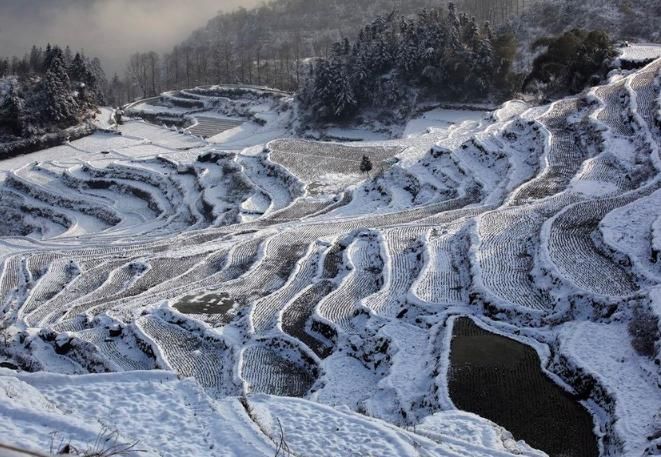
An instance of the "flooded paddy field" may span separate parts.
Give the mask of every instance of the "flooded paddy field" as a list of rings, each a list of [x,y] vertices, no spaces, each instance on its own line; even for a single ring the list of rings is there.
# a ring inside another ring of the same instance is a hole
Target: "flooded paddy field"
[[[471,319],[463,317],[454,322],[448,378],[450,396],[455,405],[460,409],[472,412],[495,422],[509,430],[517,440],[525,440],[529,445],[544,451],[552,457],[595,457],[599,455],[597,441],[593,431],[593,421],[587,410],[570,394],[556,384],[542,371],[539,356],[533,348],[517,341],[488,331],[478,326]]]

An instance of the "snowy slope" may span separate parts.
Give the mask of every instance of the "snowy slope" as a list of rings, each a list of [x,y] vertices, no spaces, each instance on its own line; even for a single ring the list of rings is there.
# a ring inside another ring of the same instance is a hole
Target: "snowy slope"
[[[428,418],[416,434],[345,410],[329,408],[307,400],[259,395],[240,398],[210,399],[194,380],[179,380],[168,372],[134,372],[129,374],[91,375],[72,377],[44,374],[13,376],[6,370],[0,373],[0,411],[14,419],[0,433],[0,441],[21,444],[36,451],[50,447],[52,431],[57,430],[59,439],[80,449],[89,447],[109,423],[117,424],[117,444],[135,444],[136,455],[182,456],[188,455],[241,456],[248,457],[275,455],[282,432],[293,455],[316,454],[330,456],[362,455],[387,456],[417,456],[422,452],[431,456],[478,456],[542,455],[513,440],[507,432],[487,421],[469,413],[440,413]],[[330,442],[324,444],[320,437],[332,437]]]
[[[632,349],[627,326],[641,309],[658,317],[661,245],[659,128],[661,59],[640,70],[613,76],[611,82],[586,93],[537,108],[513,101],[490,114],[433,111],[409,124],[405,139],[341,143],[315,142],[290,136],[288,113],[278,111],[277,94],[236,107],[212,88],[163,95],[172,106],[194,97],[220,119],[236,108],[247,122],[206,140],[186,132],[131,119],[112,133],[99,134],[62,146],[0,163],[0,323],[0,360],[22,372],[4,370],[0,379],[0,441],[44,451],[54,430],[83,447],[107,427],[118,432],[123,443],[138,442],[148,455],[274,455],[282,432],[293,455],[540,455],[495,424],[455,409],[449,396],[451,319],[466,314],[535,347],[546,371],[565,388],[579,392],[580,403],[592,413],[602,455],[653,455],[658,425],[658,363]],[[374,168],[369,175],[359,173],[362,156],[369,156]]]

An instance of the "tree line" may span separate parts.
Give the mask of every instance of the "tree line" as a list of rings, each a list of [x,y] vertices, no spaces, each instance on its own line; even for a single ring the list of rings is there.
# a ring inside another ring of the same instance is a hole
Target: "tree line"
[[[526,37],[531,28],[539,27],[538,18],[539,0],[458,0],[453,8],[461,30],[459,47],[444,48],[437,28],[447,29],[447,25],[436,19],[431,11],[449,8],[450,2],[443,0],[374,0],[369,2],[350,0],[273,0],[255,9],[221,13],[169,52],[161,54],[153,51],[136,53],[130,57],[125,75],[115,75],[107,81],[98,60],[83,57],[107,103],[117,106],[139,98],[155,96],[164,91],[210,84],[234,83],[267,86],[310,95],[309,79],[324,74],[346,88],[346,82],[334,75],[341,66],[352,72],[352,51],[341,54],[347,40],[351,46],[359,42],[365,52],[388,37],[363,39],[375,30],[364,27],[365,18],[380,16],[396,21],[384,24],[389,34],[396,34],[401,50],[388,49],[389,59],[403,57],[404,67],[396,65],[398,79],[413,83],[410,87],[424,89],[422,93],[456,99],[460,90],[470,99],[486,96],[495,100],[503,97],[527,75],[507,74],[510,61],[516,57],[519,72],[532,65],[532,60],[525,62],[525,51],[516,55],[517,39],[520,52],[534,41]],[[43,73],[44,50],[35,47],[24,58],[0,59],[0,76],[8,74],[22,76]],[[382,100],[408,98],[403,89],[398,93],[385,85],[377,88]],[[76,58],[68,47],[62,50],[64,67],[68,69]],[[351,96],[364,101],[360,86],[353,92],[341,92],[351,107]],[[423,43],[432,44],[427,56],[419,56],[419,48]],[[428,18],[424,20],[413,12],[427,11]],[[563,18],[568,7],[554,6],[553,12],[563,10]],[[425,31],[419,35],[410,30],[421,26]],[[477,73],[484,70],[489,77],[482,77]],[[388,15],[394,7],[398,13]],[[572,2],[559,0],[558,5]],[[359,60],[365,64],[364,54]],[[466,80],[461,77],[466,70]]]
[[[155,96],[164,91],[211,84],[232,83],[267,86],[288,91],[297,91],[307,73],[307,64],[311,58],[329,58],[334,50],[334,43],[345,37],[356,39],[366,20],[395,11],[405,16],[426,8],[448,7],[448,0],[375,0],[369,1],[341,0],[273,0],[255,9],[239,9],[233,12],[222,13],[211,19],[206,26],[194,32],[188,39],[162,54],[152,51],[136,53],[130,57],[125,78],[112,78],[109,99],[127,101],[137,98]],[[457,9],[465,12],[467,17],[475,17],[478,23],[489,21],[492,27],[497,27],[530,7],[535,0],[457,0]]]
[[[608,70],[608,62],[617,55],[607,32],[574,29],[555,37],[543,37],[533,43],[530,51],[538,54],[529,67],[514,72],[513,63],[519,54],[518,42],[512,31],[506,27],[495,33],[488,21],[480,26],[475,18],[459,12],[451,2],[445,12],[439,9],[423,10],[413,17],[392,14],[378,18],[360,31],[358,38],[352,41],[346,38],[334,44],[330,57],[316,59],[310,63],[308,75],[298,93],[298,98],[309,121],[334,121],[351,119],[370,110],[369,116],[387,122],[405,119],[419,102],[500,103],[521,92],[535,96],[542,101],[576,93],[603,80]]]

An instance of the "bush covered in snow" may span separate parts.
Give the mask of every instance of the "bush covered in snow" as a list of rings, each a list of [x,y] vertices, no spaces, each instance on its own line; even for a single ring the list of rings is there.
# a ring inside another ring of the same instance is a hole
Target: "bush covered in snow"
[[[658,343],[660,338],[659,325],[659,318],[649,310],[639,307],[634,310],[634,314],[633,318],[629,324],[628,329],[632,339],[632,345],[638,354],[652,358],[658,355]]]

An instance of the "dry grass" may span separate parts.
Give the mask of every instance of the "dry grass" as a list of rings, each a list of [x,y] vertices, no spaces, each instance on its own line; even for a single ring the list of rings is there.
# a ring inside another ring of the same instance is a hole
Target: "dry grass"
[[[79,449],[72,444],[70,440],[66,440],[56,432],[51,435],[50,455],[70,455],[82,457],[127,457],[143,451],[136,449],[138,442],[128,443],[124,443],[120,441],[120,436],[118,431],[104,428],[97,436],[94,442],[90,443],[84,448]]]

